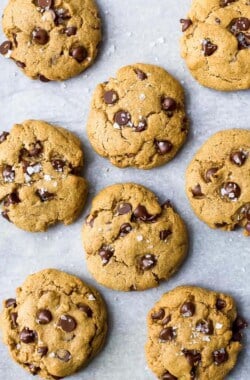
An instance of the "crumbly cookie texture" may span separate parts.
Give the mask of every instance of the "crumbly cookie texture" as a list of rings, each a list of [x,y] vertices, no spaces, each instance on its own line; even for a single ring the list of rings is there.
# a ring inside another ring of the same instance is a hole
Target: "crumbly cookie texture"
[[[16,62],[17,66],[21,68],[26,75],[33,79],[39,79],[44,82],[51,80],[65,80],[78,74],[83,71],[92,64],[97,54],[98,48],[101,38],[101,23],[97,8],[94,0],[10,0],[3,14],[3,28],[8,40],[3,42],[0,47],[0,53],[6,57],[10,58]]]
[[[197,216],[212,228],[219,228],[230,231],[239,226],[243,228],[246,236],[250,236],[250,130],[234,129],[218,132],[207,140],[194,157],[188,167],[186,175],[186,192],[192,207]]]
[[[224,91],[242,90],[250,88],[250,4],[249,0],[193,0],[190,11],[186,19],[181,19],[183,35],[181,42],[181,53],[186,62],[191,73],[198,82],[205,86]]]
[[[89,139],[95,151],[102,156],[107,158],[115,165],[119,167],[133,166],[142,169],[149,169],[163,164],[173,159],[186,139],[188,131],[188,123],[185,112],[184,95],[181,85],[165,70],[157,66],[145,64],[135,64],[121,68],[117,73],[116,78],[110,78],[109,81],[98,85],[94,93],[87,127]]]
[[[105,305],[99,293],[76,277],[54,269],[47,269],[29,276],[21,287],[17,288],[16,298],[7,299],[3,304],[3,309],[0,319],[4,343],[8,346],[10,354],[14,360],[32,374],[50,380],[62,378],[75,372],[88,363],[91,358],[96,355],[99,350],[103,345],[107,330],[107,315]]]
[[[110,288],[123,291],[142,290],[157,286],[160,280],[168,279],[178,268],[186,256],[188,243],[187,233],[184,222],[167,201],[162,207],[153,193],[144,187],[131,183],[114,185],[104,189],[94,198],[90,214],[87,218],[83,228],[83,241],[86,254],[88,269],[98,282]]]
[[[81,212],[87,196],[87,181],[78,173],[83,165],[83,154],[79,139],[71,133],[62,128],[53,126],[42,121],[28,120],[20,124],[16,124],[9,133],[3,131],[0,135],[0,200],[3,208],[2,217],[13,223],[18,227],[31,232],[43,231],[56,222],[62,222],[67,225],[73,222]]]
[[[236,306],[233,299],[227,295],[192,286],[180,286],[169,292],[164,294],[149,313],[147,318],[148,330],[148,340],[145,348],[148,365],[160,380],[223,380],[230,370],[235,366],[238,355],[242,347],[241,341],[242,337],[242,331],[247,325],[246,321],[237,315]]]

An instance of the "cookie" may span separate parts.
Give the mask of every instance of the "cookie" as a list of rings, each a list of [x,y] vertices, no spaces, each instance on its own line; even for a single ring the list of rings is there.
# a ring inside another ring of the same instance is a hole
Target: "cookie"
[[[0,53],[7,58],[11,58],[26,75],[33,79],[39,79],[44,82],[51,80],[65,80],[80,73],[92,64],[97,54],[98,48],[101,38],[101,23],[96,5],[94,0],[25,0],[9,0],[8,4],[4,11],[3,18],[3,30],[8,39],[1,44],[0,49]]]
[[[229,231],[239,226],[243,227],[245,235],[250,236],[250,130],[236,129],[232,129],[219,132],[209,138],[196,154],[188,167],[186,175],[186,192],[192,207],[197,216],[212,228],[218,228]]]
[[[242,317],[238,316],[234,300],[228,295],[192,286],[180,286],[169,292],[164,294],[149,313],[147,318],[148,332],[148,340],[146,346],[146,354],[148,365],[160,380],[175,380],[179,379],[188,380],[196,379],[203,380],[223,380],[228,373],[235,365],[241,348],[242,330],[248,325]]]
[[[248,0],[193,0],[191,8],[187,18],[181,20],[183,35],[181,42],[181,53],[191,73],[198,82],[203,85],[217,90],[226,91],[242,90],[250,88],[250,4]]]
[[[122,168],[130,166],[142,169],[149,169],[163,164],[171,160],[177,153],[186,140],[188,129],[188,122],[185,114],[184,93],[180,84],[170,74],[160,67],[146,64],[135,64],[121,68],[117,73],[116,78],[112,78],[107,82],[98,85],[94,93],[87,128],[89,139],[95,151],[100,155],[109,159],[112,164]]]
[[[116,290],[128,291],[135,290],[142,290],[158,286],[160,280],[168,279],[178,268],[186,256],[188,243],[186,227],[179,215],[175,212],[169,201],[161,206],[153,193],[144,187],[136,184],[129,183],[125,184],[116,184],[104,189],[94,198],[90,214],[87,218],[83,228],[83,240],[86,256],[88,269],[95,279],[103,285]]]
[[[29,120],[19,124],[15,124],[10,133],[4,132],[0,134],[0,199],[3,203],[3,209],[2,216],[20,228],[32,232],[43,231],[56,222],[62,222],[67,225],[73,222],[81,212],[87,196],[87,182],[80,176],[79,171],[83,164],[83,154],[79,139],[69,132],[62,128],[53,126],[42,121]]]
[[[17,288],[16,297],[8,299],[4,302],[1,317],[1,325],[4,343],[8,346],[11,357],[20,365],[32,374],[48,380],[58,379],[70,375],[78,370],[97,354],[104,342],[107,330],[107,315],[105,305],[99,293],[76,277],[54,269],[47,269],[29,276],[21,287]]]

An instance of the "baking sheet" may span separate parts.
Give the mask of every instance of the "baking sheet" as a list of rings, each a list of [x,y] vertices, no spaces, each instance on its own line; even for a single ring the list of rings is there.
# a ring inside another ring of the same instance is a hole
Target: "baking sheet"
[[[0,300],[12,296],[16,287],[22,283],[27,275],[45,268],[54,267],[77,275],[99,289],[106,299],[110,316],[110,328],[106,346],[96,359],[84,370],[68,378],[83,380],[154,380],[154,376],[147,367],[144,355],[144,346],[146,338],[146,326],[145,319],[147,312],[163,293],[181,284],[193,284],[231,293],[236,299],[242,313],[250,322],[250,285],[249,280],[250,242],[240,231],[229,233],[211,230],[196,218],[190,208],[184,190],[184,175],[187,164],[201,144],[212,134],[222,129],[237,128],[250,128],[250,92],[222,93],[203,88],[190,76],[180,56],[178,41],[181,34],[179,19],[186,15],[191,0],[127,0],[98,0],[104,22],[105,40],[97,62],[84,74],[63,83],[43,83],[27,79],[15,65],[1,58],[0,63],[0,130],[9,130],[14,123],[30,118],[40,119],[63,126],[78,135],[82,140],[86,156],[85,174],[90,184],[89,201],[81,218],[71,226],[59,225],[45,233],[33,234],[22,231],[0,218]],[[190,245],[189,256],[179,272],[170,281],[162,283],[159,288],[143,292],[122,293],[109,290],[98,285],[87,272],[80,236],[82,224],[89,208],[91,198],[103,187],[122,181],[133,181],[143,184],[156,192],[161,201],[170,198],[187,223],[190,235]],[[170,164],[148,171],[129,169],[123,170],[113,167],[109,162],[95,154],[91,148],[86,136],[85,126],[92,92],[96,84],[113,75],[120,66],[137,62],[144,62],[161,65],[180,80],[186,89],[188,112],[192,122],[189,140],[180,153]],[[6,347],[0,344],[0,379],[11,379],[26,380],[34,378],[10,360]],[[250,357],[249,342],[245,350],[241,355],[236,369],[227,379],[249,380]],[[1,13],[8,0],[0,0]]]

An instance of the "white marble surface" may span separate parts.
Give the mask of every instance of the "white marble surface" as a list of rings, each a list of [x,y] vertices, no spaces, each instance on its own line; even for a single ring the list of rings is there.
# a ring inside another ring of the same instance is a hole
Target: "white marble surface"
[[[188,259],[177,274],[168,282],[162,283],[159,288],[140,293],[125,294],[112,291],[98,286],[87,272],[80,236],[81,226],[89,207],[88,203],[83,216],[75,223],[67,228],[60,224],[46,233],[36,234],[25,233],[0,218],[0,299],[15,295],[15,289],[30,273],[49,267],[55,267],[78,275],[97,287],[102,293],[107,301],[110,317],[109,337],[105,348],[95,360],[83,371],[69,378],[83,380],[150,380],[155,378],[146,365],[143,348],[146,338],[146,329],[145,318],[147,312],[163,293],[181,284],[194,284],[231,293],[237,300],[241,311],[250,322],[250,285],[249,281],[250,241],[242,235],[240,231],[229,233],[211,230],[194,216],[189,206],[184,190],[184,173],[188,162],[199,147],[210,135],[217,131],[234,127],[250,128],[250,92],[222,93],[203,88],[193,80],[180,57],[178,42],[180,35],[179,19],[186,14],[190,0],[129,0],[125,2],[121,0],[98,0],[105,25],[105,41],[99,58],[93,67],[78,77],[63,83],[51,83],[45,84],[27,79],[11,62],[0,58],[0,130],[9,130],[13,123],[29,118],[35,118],[58,124],[77,134],[83,142],[86,154],[85,174],[91,184],[89,202],[95,193],[105,186],[121,181],[135,181],[147,186],[157,193],[161,201],[170,198],[187,222],[191,241]],[[87,139],[85,128],[91,94],[96,84],[113,75],[120,66],[138,61],[159,64],[166,68],[182,82],[187,92],[188,111],[192,121],[191,132],[187,143],[179,155],[168,165],[147,172],[130,169],[122,170],[116,168],[93,152]],[[0,343],[0,379],[10,379],[27,380],[33,378],[11,361],[4,346]],[[246,340],[246,349],[241,355],[236,370],[227,378],[233,380],[248,380],[250,368],[250,350]],[[0,0],[0,12],[8,1]]]

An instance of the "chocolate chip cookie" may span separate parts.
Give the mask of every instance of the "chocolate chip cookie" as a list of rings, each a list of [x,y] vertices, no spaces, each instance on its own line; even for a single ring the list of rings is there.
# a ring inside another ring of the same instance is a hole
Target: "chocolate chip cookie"
[[[53,126],[42,121],[30,120],[14,126],[10,132],[0,133],[0,200],[3,208],[2,217],[13,223],[18,227],[31,232],[43,231],[56,222],[71,223],[75,220],[82,210],[87,196],[87,182],[80,176],[79,172],[83,164],[83,155],[80,142],[74,135],[62,128]]]
[[[248,0],[194,0],[187,18],[181,20],[183,35],[181,42],[181,52],[191,73],[198,82],[205,86],[224,91],[241,90],[250,89],[250,4]]]
[[[148,341],[146,345],[146,353],[148,365],[160,380],[174,380],[181,379],[190,380],[194,379],[205,380],[223,380],[230,370],[235,366],[238,355],[242,347],[242,331],[247,325],[246,321],[238,315],[235,303],[231,296],[196,287],[188,286],[181,286],[163,295],[150,312],[147,319],[148,329]]]
[[[188,167],[186,175],[186,189],[189,200],[194,211],[198,217],[212,228],[219,228],[230,231],[239,226],[243,227],[245,235],[250,236],[250,130],[237,129],[220,131],[208,139],[194,157]]]
[[[149,169],[163,164],[171,160],[177,153],[186,140],[188,129],[188,122],[185,114],[184,95],[181,85],[168,73],[160,67],[146,64],[135,64],[121,68],[117,73],[116,78],[112,78],[107,82],[98,85],[94,93],[87,127],[89,139],[95,151],[102,156],[109,159],[111,163],[119,167],[126,167],[131,166],[143,169]]]
[[[97,54],[98,48],[101,38],[101,24],[96,5],[94,0],[25,0],[10,0],[3,14],[3,27],[7,40],[2,43],[0,47],[0,53],[7,58],[11,58],[26,75],[33,79],[39,79],[44,82],[51,80],[65,80],[78,74],[83,71],[92,64]]]
[[[14,360],[32,374],[50,380],[62,378],[75,372],[88,363],[91,358],[95,356],[103,344],[107,330],[107,317],[105,305],[99,293],[76,277],[54,269],[47,269],[29,276],[21,287],[17,289],[16,298],[9,298],[4,302],[1,317],[1,324],[4,343],[8,346],[10,354]]]
[[[169,201],[161,206],[153,193],[144,187],[136,184],[128,183],[113,185],[103,190],[94,198],[91,211],[85,222],[83,230],[83,241],[86,254],[88,269],[98,282],[110,288],[123,291],[142,290],[157,286],[160,280],[168,279],[178,268],[186,256],[188,241],[185,225],[180,217],[174,210]]]

